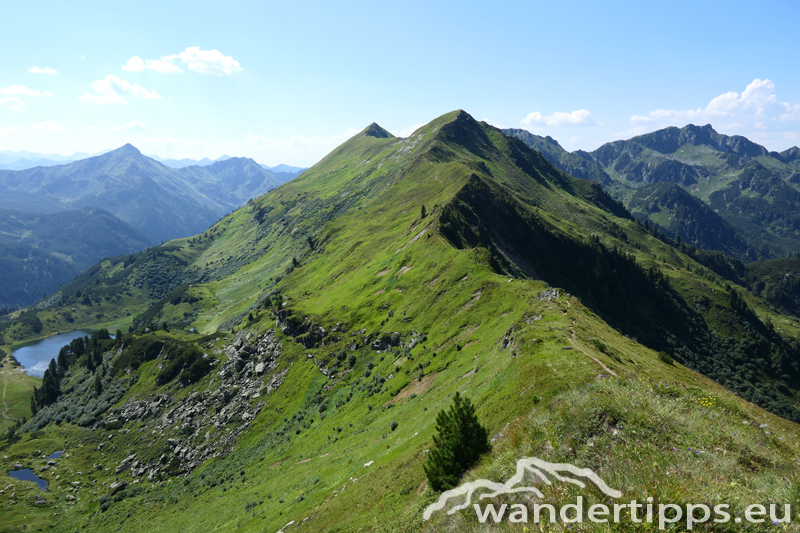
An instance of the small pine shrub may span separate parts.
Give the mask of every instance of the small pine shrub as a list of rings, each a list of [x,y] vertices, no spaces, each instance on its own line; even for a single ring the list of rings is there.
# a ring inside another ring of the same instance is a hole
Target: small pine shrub
[[[663,351],[659,351],[661,352],[658,352],[658,359],[668,365],[673,365],[674,363],[674,359],[667,353]]]

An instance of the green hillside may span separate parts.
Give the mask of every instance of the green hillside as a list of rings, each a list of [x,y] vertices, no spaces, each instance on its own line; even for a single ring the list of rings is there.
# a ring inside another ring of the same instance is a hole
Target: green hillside
[[[27,306],[39,301],[43,294],[50,294],[104,257],[118,256],[140,251],[154,244],[151,238],[127,224],[107,211],[97,208],[88,208],[51,214],[36,214],[14,211],[0,208],[0,270],[2,274],[0,285],[0,308],[17,308]]]
[[[458,110],[440,117],[402,140],[373,123],[294,180],[245,205],[196,237],[174,240],[140,254],[105,260],[63,288],[60,303],[27,312],[1,327],[7,343],[32,337],[31,324],[38,319],[46,332],[79,326],[120,328],[124,334],[112,340],[99,333],[64,350],[60,365],[37,393],[35,415],[4,443],[2,467],[30,466],[51,483],[42,504],[33,485],[14,481],[14,496],[3,495],[4,530],[43,529],[94,531],[480,531],[469,511],[423,524],[421,511],[438,497],[426,484],[422,466],[432,442],[436,413],[459,391],[472,399],[494,438],[494,449],[471,474],[506,480],[517,458],[531,456],[590,467],[632,497],[681,502],[713,498],[729,500],[739,511],[755,487],[760,501],[797,501],[798,444],[800,353],[792,341],[800,330],[798,320],[771,312],[769,304],[722,278],[658,232],[641,224],[595,183],[566,175],[522,142]],[[60,448],[68,451],[51,466],[42,457]],[[627,522],[620,531],[644,531]]]
[[[732,257],[746,257],[748,244],[736,229],[700,199],[693,196],[675,183],[666,182],[647,185],[635,189],[625,203],[633,215],[657,225],[672,236],[680,236],[682,240],[698,248],[725,252]]]

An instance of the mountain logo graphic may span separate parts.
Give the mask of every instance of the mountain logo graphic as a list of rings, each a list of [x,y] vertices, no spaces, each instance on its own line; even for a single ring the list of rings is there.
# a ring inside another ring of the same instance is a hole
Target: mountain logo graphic
[[[503,494],[530,493],[539,498],[544,498],[544,494],[534,486],[526,486],[522,484],[526,476],[535,478],[538,484],[552,485],[551,476],[555,481],[575,484],[581,488],[585,488],[586,484],[583,480],[588,480],[606,495],[613,498],[623,497],[621,492],[608,486],[601,478],[590,469],[577,467],[566,463],[550,463],[533,457],[518,460],[515,475],[503,483],[482,479],[466,483],[458,487],[442,493],[437,502],[430,505],[424,511],[423,520],[428,520],[435,511],[447,508],[447,514],[451,515],[460,510],[466,509],[472,502],[473,495],[479,500],[497,497]]]

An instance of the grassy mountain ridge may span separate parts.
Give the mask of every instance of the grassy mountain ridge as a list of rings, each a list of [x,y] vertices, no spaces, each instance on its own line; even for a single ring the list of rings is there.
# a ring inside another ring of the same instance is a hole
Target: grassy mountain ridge
[[[39,465],[31,453],[43,447],[65,445],[71,453],[57,468],[65,481],[99,463],[69,506],[63,481],[45,471],[55,493],[44,507],[30,506],[27,492],[9,514],[9,527],[21,527],[24,515],[40,524],[75,524],[86,530],[278,530],[293,522],[288,531],[421,530],[421,510],[437,496],[425,487],[421,464],[430,445],[435,415],[458,389],[473,398],[482,417],[510,455],[527,450],[517,425],[565,403],[581,407],[601,394],[586,391],[611,375],[636,387],[637,400],[657,403],[662,380],[691,387],[667,392],[688,420],[705,412],[697,395],[712,395],[724,403],[726,417],[768,423],[777,433],[757,448],[757,425],[745,442],[702,441],[731,449],[723,465],[715,449],[702,457],[701,475],[768,479],[783,465],[798,465],[797,425],[769,414],[742,399],[751,398],[791,418],[798,392],[790,387],[798,356],[784,336],[794,337],[799,323],[787,316],[770,330],[759,318],[768,308],[759,298],[725,286],[726,281],[643,227],[594,183],[570,177],[519,141],[459,110],[436,119],[406,139],[394,138],[373,124],[296,179],[256,199],[193,238],[178,239],[132,257],[104,261],[63,289],[66,294],[86,293],[103,310],[156,303],[117,348],[105,350],[104,363],[120,362],[122,396],[79,428],[64,418],[92,397],[95,380],[104,391],[117,382],[78,363],[65,374],[62,399],[38,413],[33,422],[54,421],[35,436],[28,433],[6,450],[9,460]],[[628,463],[616,471],[600,447],[628,419],[662,464],[672,460],[665,446],[685,445],[690,435],[647,432],[633,403],[586,410],[595,434],[582,436],[561,421],[545,420],[540,430],[555,431],[547,459],[593,465],[640,490],[649,478],[637,477]],[[258,392],[239,413],[248,426],[229,451],[194,467],[185,451],[211,445],[244,422],[213,424],[227,403],[213,392],[238,375]],[[212,358],[218,362],[196,383],[158,377],[178,360],[186,368]],[[741,398],[684,366],[661,361],[654,349],[669,348],[677,358],[740,390]],[[132,347],[154,342],[197,347],[193,355],[172,349],[155,353]],[[50,327],[59,327],[64,309],[56,305],[36,313]],[[795,487],[792,480],[774,484],[767,495],[779,499]],[[280,351],[268,363],[261,346],[275,338]],[[83,320],[92,320],[81,301],[69,300]],[[178,425],[171,414],[183,408],[194,413]],[[14,324],[4,333],[15,340],[25,332]],[[119,416],[118,423],[104,429],[91,425]],[[130,487],[109,486],[117,476]],[[714,346],[727,338],[734,346]]]
[[[736,308],[740,296],[720,279],[721,291],[730,297],[711,296],[691,268],[693,261],[654,238],[632,221],[616,216],[625,212],[594,184],[567,176],[521,142],[485,125],[480,125],[462,111],[441,117],[407,140],[390,137],[373,124],[301,176],[230,216],[196,238],[184,240],[149,255],[155,262],[136,260],[129,270],[110,278],[117,281],[108,292],[139,291],[151,301],[167,298],[135,326],[161,322],[193,325],[205,333],[232,327],[261,306],[297,266],[326,255],[330,241],[345,221],[368,230],[373,239],[387,231],[372,227],[370,220],[392,220],[410,217],[406,205],[434,202],[432,213],[440,217],[439,232],[458,248],[486,248],[492,269],[518,277],[541,277],[553,285],[567,288],[610,323],[656,349],[672,351],[679,360],[780,411],[785,416],[794,417],[794,391],[787,397],[778,390],[789,390],[800,371],[795,347],[765,326],[747,306]],[[341,242],[334,248],[354,255],[353,243]],[[754,350],[765,364],[747,361]],[[754,382],[747,372],[761,374],[766,381]],[[592,278],[581,274],[587,267],[593,270]],[[81,291],[68,284],[65,293]],[[328,270],[333,277],[338,268],[332,264]]]

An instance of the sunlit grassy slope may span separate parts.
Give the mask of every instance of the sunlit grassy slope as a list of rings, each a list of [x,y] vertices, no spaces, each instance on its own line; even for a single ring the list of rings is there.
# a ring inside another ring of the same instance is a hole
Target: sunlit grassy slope
[[[230,454],[212,459],[192,473],[155,484],[141,481],[102,511],[100,500],[116,477],[132,482],[127,472],[115,476],[113,467],[132,452],[155,457],[168,451],[166,439],[187,434],[180,426],[155,434],[134,420],[121,431],[94,431],[63,424],[29,434],[3,451],[3,468],[21,460],[38,468],[42,455],[65,447],[68,451],[55,468],[40,474],[52,483],[46,507],[33,505],[34,486],[15,482],[16,497],[0,496],[5,531],[40,528],[67,531],[277,531],[294,520],[286,531],[469,531],[473,516],[436,517],[432,524],[422,524],[422,510],[437,497],[425,484],[422,464],[432,441],[435,416],[458,390],[472,399],[495,440],[493,451],[470,475],[506,480],[516,459],[534,454],[547,460],[591,467],[628,497],[661,501],[728,500],[737,506],[755,492],[763,502],[798,499],[799,426],[767,412],[681,364],[667,364],[655,353],[661,348],[762,402],[790,414],[798,400],[791,373],[798,357],[787,340],[799,330],[794,319],[774,317],[772,330],[762,323],[768,307],[745,291],[734,307],[726,282],[641,227],[594,184],[565,176],[524,145],[456,111],[399,140],[373,124],[295,180],[248,204],[195,238],[168,243],[132,260],[108,261],[64,292],[109,292],[101,305],[159,301],[135,326],[156,326],[159,337],[196,340],[200,334],[221,330],[209,353],[232,341],[231,328],[259,333],[276,327],[283,348],[278,369],[289,369],[283,384],[267,396],[266,405]],[[157,393],[184,395],[213,386],[214,374],[187,388],[155,384],[159,361],[150,361],[136,370],[140,380],[119,403]],[[356,357],[331,379],[319,370],[332,368],[340,350]],[[396,332],[400,340],[374,350],[371,344]],[[752,365],[752,385],[735,365]],[[68,499],[73,480],[82,483],[76,500]],[[65,312],[56,306],[44,311],[54,317]],[[77,302],[75,315],[87,309]]]

